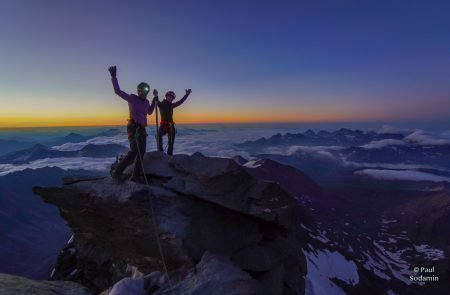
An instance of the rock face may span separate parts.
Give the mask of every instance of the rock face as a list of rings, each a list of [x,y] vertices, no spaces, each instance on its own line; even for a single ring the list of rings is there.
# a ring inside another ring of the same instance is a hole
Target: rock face
[[[88,295],[92,294],[87,288],[79,284],[73,282],[65,281],[36,281],[21,277],[5,274],[0,274],[0,294],[6,295],[23,294],[27,294],[52,295],[56,294],[79,295]]]
[[[110,178],[69,178],[63,187],[34,188],[34,192],[41,196],[45,202],[56,205],[75,236],[62,251],[51,280],[71,280],[83,284],[95,293],[108,292],[115,283],[126,284],[122,279],[131,280],[140,278],[149,294],[303,294],[306,263],[301,250],[301,238],[298,231],[300,224],[309,222],[309,215],[300,210],[295,199],[277,184],[256,179],[241,166],[231,159],[205,157],[200,154],[188,155],[176,155],[171,159],[159,151],[145,154],[144,163],[148,184],[129,182],[113,185]],[[155,285],[155,277],[166,271],[169,275],[169,279],[162,275]]]

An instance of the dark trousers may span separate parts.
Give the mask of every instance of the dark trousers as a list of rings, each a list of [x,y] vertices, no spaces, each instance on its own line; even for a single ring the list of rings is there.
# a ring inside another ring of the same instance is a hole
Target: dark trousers
[[[158,149],[159,151],[163,151],[163,136],[167,134],[168,138],[168,147],[167,154],[169,155],[173,155],[174,144],[175,140],[176,129],[174,124],[161,124],[159,128],[158,137],[157,139],[158,143]]]
[[[138,125],[130,122],[127,126],[127,130],[130,149],[123,159],[118,164],[114,173],[114,176],[120,176],[127,167],[134,162],[133,176],[137,177],[141,174],[142,170],[141,157],[143,158],[145,154],[146,150],[146,143],[147,135],[144,127]]]

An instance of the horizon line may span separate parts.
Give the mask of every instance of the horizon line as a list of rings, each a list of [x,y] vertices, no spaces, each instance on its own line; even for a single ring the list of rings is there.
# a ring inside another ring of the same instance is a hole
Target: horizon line
[[[346,120],[339,121],[326,120],[322,121],[256,121],[234,122],[195,122],[175,123],[178,125],[216,125],[220,124],[225,125],[248,124],[328,124],[332,123],[336,124],[341,123],[378,123],[382,124],[384,122],[380,121],[370,120],[366,121],[352,120],[344,121]],[[82,127],[111,127],[126,126],[126,124],[87,124],[83,125],[47,125],[25,126],[16,126],[0,127],[0,130],[11,129],[17,129],[40,128],[64,128],[75,127],[73,128]],[[155,124],[148,124],[147,127],[151,127]]]
[[[325,120],[323,121],[256,121],[234,122],[187,122],[177,123],[177,125],[232,125],[243,124],[247,125],[254,124],[359,124],[379,124],[384,125],[399,123],[420,123],[415,121],[406,121],[402,120],[398,121],[388,121],[369,120],[365,121],[361,120]],[[83,125],[47,125],[25,126],[16,126],[0,127],[0,131],[7,130],[27,129],[48,128],[79,128],[86,127],[84,128],[107,127],[125,127],[127,124],[85,124]],[[154,127],[154,124],[150,124],[146,127]]]

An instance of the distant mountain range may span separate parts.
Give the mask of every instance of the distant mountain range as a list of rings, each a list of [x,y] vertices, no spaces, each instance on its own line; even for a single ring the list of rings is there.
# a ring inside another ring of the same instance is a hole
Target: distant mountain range
[[[316,133],[310,130],[296,134],[288,133],[284,135],[277,134],[269,138],[263,138],[253,141],[247,141],[237,145],[259,159],[264,158],[295,166],[317,180],[336,177],[340,178],[366,168],[400,171],[412,170],[419,172],[419,176],[450,176],[450,142],[444,140],[424,139],[423,135],[417,134],[404,135],[399,133],[378,133],[371,131],[367,132],[342,128],[334,132],[322,131]],[[360,175],[375,172],[366,170]],[[376,170],[377,176],[385,172]],[[437,177],[436,180],[447,178]]]
[[[404,135],[396,133],[377,133],[373,131],[366,132],[359,130],[353,130],[345,128],[342,128],[333,132],[325,131],[322,130],[316,133],[311,130],[301,133],[287,133],[284,135],[278,133],[268,138],[263,138],[253,141],[246,141],[236,146],[247,148],[260,148],[272,146],[289,146],[293,145],[316,146],[356,146],[366,144],[373,141],[377,141],[389,139],[400,140],[404,139]]]
[[[91,135],[81,135],[77,133],[70,133],[64,136],[55,138],[47,141],[43,143],[44,145],[49,146],[54,146],[61,145],[67,143],[76,143],[83,142],[96,137],[109,137],[117,135],[123,132],[122,130],[117,129],[113,128],[115,129],[109,129],[105,131]]]
[[[28,163],[32,161],[45,158],[72,157],[93,157],[97,158],[108,157],[113,157],[125,152],[127,148],[118,144],[111,144],[99,145],[89,144],[77,151],[64,151],[54,150],[42,144],[35,144],[32,148],[10,153],[1,157],[0,158],[0,164],[19,164]]]
[[[90,135],[83,135],[76,133],[70,133],[64,136],[57,137],[43,141],[39,141],[31,139],[31,138],[16,136],[5,139],[0,139],[0,157],[10,153],[30,148],[38,144],[49,147],[61,145],[67,143],[75,143],[84,142],[90,139],[97,137],[109,137],[114,136],[120,134],[125,131],[116,128],[112,128],[102,132],[97,133]]]

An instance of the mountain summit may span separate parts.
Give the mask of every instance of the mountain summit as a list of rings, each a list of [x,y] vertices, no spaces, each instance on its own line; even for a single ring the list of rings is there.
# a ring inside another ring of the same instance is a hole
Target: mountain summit
[[[198,153],[191,156],[179,155],[169,158],[162,152],[149,152],[144,156],[144,167],[149,184],[127,182],[112,185],[110,178],[98,177],[66,177],[64,187],[35,187],[34,191],[46,202],[57,206],[62,216],[75,234],[61,253],[51,279],[75,281],[89,288],[93,293],[120,294],[135,288],[154,294],[169,294],[172,287],[173,294],[302,294],[305,289],[306,260],[301,250],[302,242],[298,229],[300,224],[311,223],[309,215],[302,210],[294,198],[276,183],[259,180],[232,159],[206,157]]]

